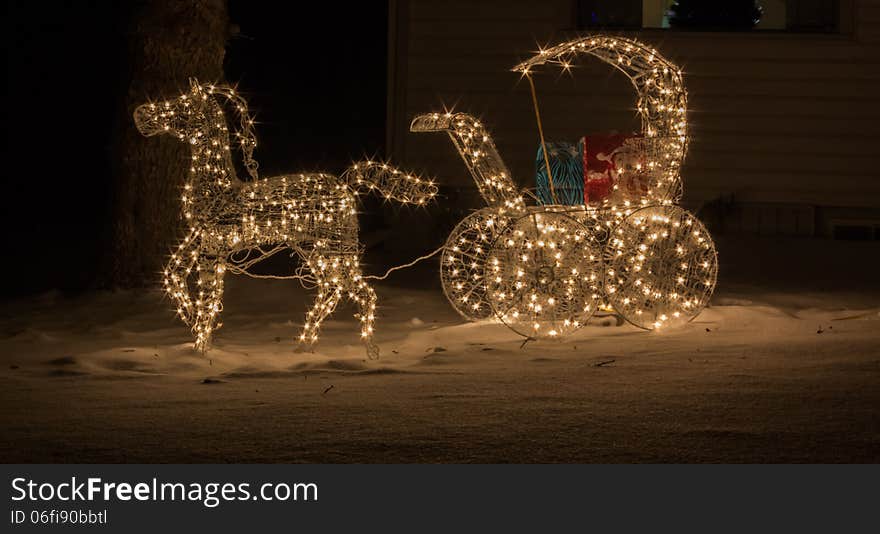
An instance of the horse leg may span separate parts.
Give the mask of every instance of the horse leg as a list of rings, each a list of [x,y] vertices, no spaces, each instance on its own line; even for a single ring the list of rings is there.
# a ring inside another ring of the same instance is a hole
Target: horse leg
[[[195,319],[192,332],[196,335],[195,348],[204,354],[210,347],[213,332],[222,326],[219,320],[223,305],[222,300],[224,287],[225,265],[225,258],[221,256],[210,258],[202,258],[198,265],[198,297],[195,303]]]
[[[373,340],[376,305],[377,298],[375,292],[363,278],[358,261],[350,262],[347,280],[348,286],[348,295],[350,299],[357,303],[359,311],[355,316],[361,323],[361,337],[366,347],[369,359],[379,359],[379,349]]]
[[[195,318],[195,305],[190,291],[189,280],[199,261],[199,232],[193,229],[179,244],[177,248],[173,251],[163,271],[163,284],[165,292],[175,304],[178,317],[189,326],[193,326]]]
[[[315,298],[313,306],[307,313],[304,326],[299,339],[300,346],[310,349],[318,339],[318,334],[322,323],[334,310],[342,296],[342,290],[338,285],[330,283],[323,278],[319,278],[318,283],[318,293]]]

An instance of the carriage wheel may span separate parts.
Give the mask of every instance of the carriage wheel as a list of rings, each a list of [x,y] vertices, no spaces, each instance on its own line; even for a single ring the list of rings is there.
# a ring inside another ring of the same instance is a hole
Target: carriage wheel
[[[443,290],[448,300],[455,310],[467,320],[475,321],[490,318],[494,312],[486,299],[485,271],[490,249],[496,238],[499,230],[502,230],[508,218],[498,215],[497,211],[490,208],[484,208],[469,215],[460,222],[449,235],[442,254],[440,271]]]
[[[533,212],[514,220],[496,240],[489,260],[487,297],[499,319],[520,335],[536,339],[561,337],[583,326],[595,311],[599,297],[598,284],[601,271],[600,248],[596,247],[592,229],[576,218],[565,214],[542,210]]]
[[[619,223],[605,249],[605,293],[613,308],[629,322],[641,328],[652,330],[686,323],[698,315],[707,304],[714,289],[717,273],[717,257],[714,245],[703,224],[690,213],[676,206],[651,206],[636,211],[626,217]]]

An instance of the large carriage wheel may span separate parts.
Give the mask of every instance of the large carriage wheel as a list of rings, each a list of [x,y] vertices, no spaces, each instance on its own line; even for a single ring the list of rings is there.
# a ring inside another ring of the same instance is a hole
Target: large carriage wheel
[[[598,284],[601,271],[601,249],[595,246],[593,229],[576,218],[562,213],[536,210],[515,220],[497,238],[489,259],[487,297],[499,319],[516,332],[530,338],[552,338],[564,336],[584,325],[596,310],[599,298]]]
[[[609,302],[623,318],[638,327],[651,330],[686,323],[699,314],[709,301],[715,285],[717,273],[717,257],[714,245],[703,224],[690,213],[676,206],[651,206],[636,211],[624,218],[614,231],[605,249],[605,292]]]
[[[489,318],[494,313],[486,298],[485,273],[490,250],[498,234],[509,219],[499,215],[496,209],[484,208],[465,217],[454,229],[449,236],[443,250],[440,269],[442,287],[448,300],[455,310],[466,319],[473,321]]]

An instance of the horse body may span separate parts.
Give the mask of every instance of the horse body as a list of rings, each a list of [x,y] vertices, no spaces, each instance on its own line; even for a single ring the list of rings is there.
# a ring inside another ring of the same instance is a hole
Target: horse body
[[[247,268],[283,249],[295,252],[301,263],[297,273],[283,278],[296,278],[318,290],[315,299],[298,340],[307,347],[315,342],[322,322],[345,296],[357,304],[362,337],[370,357],[378,357],[378,347],[372,342],[377,297],[360,270],[361,249],[357,233],[357,189],[367,187],[404,203],[424,204],[437,192],[434,184],[384,164],[368,161],[351,166],[341,177],[321,173],[293,174],[261,179],[256,176],[256,164],[250,156],[255,143],[243,100],[227,87],[204,86],[191,81],[191,93],[163,103],[141,105],[134,113],[138,129],[147,136],[168,132],[191,146],[190,176],[184,187],[182,216],[190,230],[171,255],[164,271],[164,288],[176,303],[178,316],[192,328],[197,350],[208,350],[214,331],[220,327],[224,278],[228,272],[249,274]],[[237,178],[229,147],[229,134],[223,112],[213,95],[225,96],[235,103],[242,118],[243,132],[235,132],[245,154],[245,164],[254,180],[245,183]]]

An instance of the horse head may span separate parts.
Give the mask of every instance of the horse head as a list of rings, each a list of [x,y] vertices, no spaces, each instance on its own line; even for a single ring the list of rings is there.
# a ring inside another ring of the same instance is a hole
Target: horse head
[[[193,78],[189,78],[190,91],[168,100],[157,102],[148,102],[137,107],[133,113],[134,121],[139,132],[147,137],[162,134],[169,134],[192,146],[217,145],[228,150],[229,132],[223,110],[216,97],[221,96],[233,106],[240,118],[240,126],[235,127],[236,140],[243,153],[245,166],[252,177],[257,180],[257,164],[253,158],[253,151],[256,146],[256,140],[253,128],[253,121],[248,113],[246,101],[231,87],[224,85],[203,85]]]
[[[219,106],[209,98],[205,87],[201,86],[196,79],[190,79],[190,91],[182,94],[175,98],[159,102],[151,102],[138,106],[135,110],[133,116],[137,128],[144,136],[153,136],[159,134],[168,134],[190,143],[195,144],[204,140],[207,128],[212,119],[216,122],[218,117],[214,116],[219,110]]]

